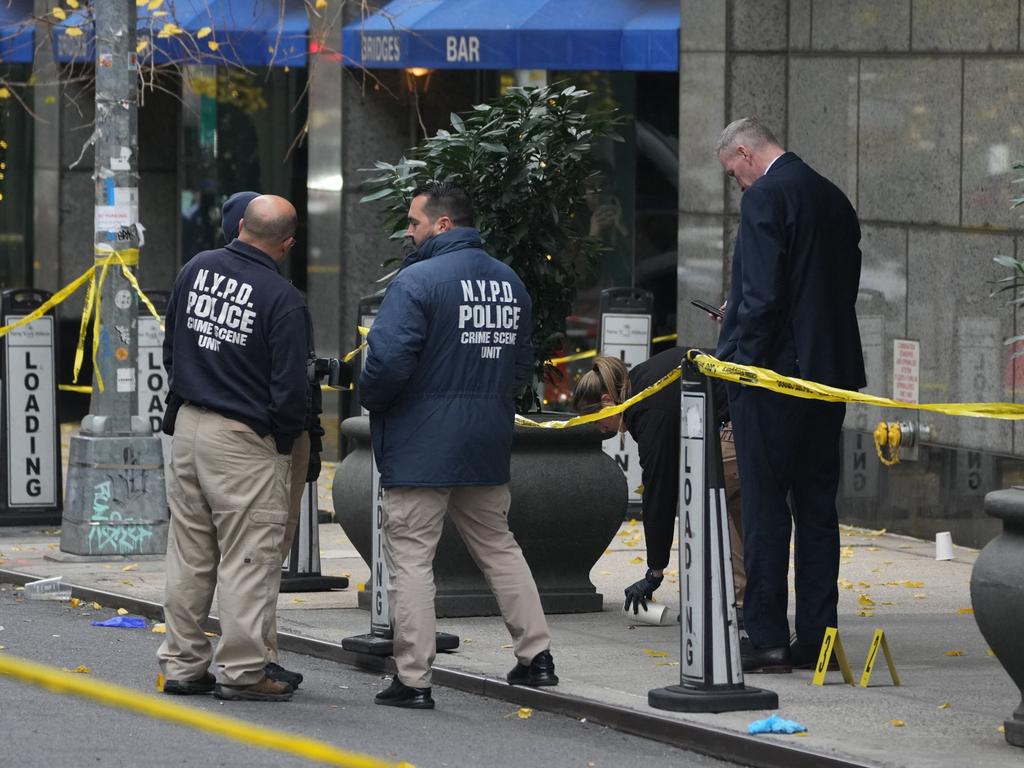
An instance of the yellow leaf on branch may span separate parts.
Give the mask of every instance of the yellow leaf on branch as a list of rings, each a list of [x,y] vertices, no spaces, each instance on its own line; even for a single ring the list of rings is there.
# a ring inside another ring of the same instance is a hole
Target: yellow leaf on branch
[[[8,88],[4,87],[0,87],[0,99],[6,99],[10,98],[11,94]]]
[[[202,39],[210,35],[212,31],[212,28],[208,26],[205,26],[198,30],[196,36],[198,39]]]
[[[60,7],[58,6],[53,8],[51,12],[53,16],[57,19],[62,21],[66,19],[67,15],[65,11]]]
[[[207,44],[210,51],[216,52],[219,48],[219,44],[215,41],[209,41]]]
[[[69,37],[79,37],[83,35],[83,30],[79,27],[70,27],[65,30],[64,34]]]
[[[158,38],[165,39],[177,35],[182,34],[184,30],[179,26],[170,22],[166,22],[157,34]]]
[[[326,9],[328,4],[326,0],[316,0],[315,4],[315,8],[317,11]]]
[[[136,51],[137,53],[141,53],[147,48],[149,43],[148,39],[142,39],[137,42]]]
[[[66,4],[73,9],[78,9],[80,5],[79,0],[66,0]]]
[[[163,4],[164,0],[150,0],[147,6],[149,11],[154,11],[160,8]]]

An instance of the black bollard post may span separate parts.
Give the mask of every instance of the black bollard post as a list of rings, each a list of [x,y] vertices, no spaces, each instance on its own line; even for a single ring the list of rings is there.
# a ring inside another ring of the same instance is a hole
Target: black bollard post
[[[297,527],[289,554],[282,566],[282,575],[280,591],[286,593],[324,591],[348,588],[349,579],[342,576],[326,576],[321,573],[319,538],[319,515],[317,482],[309,482],[304,489],[301,501]]]
[[[711,379],[700,374],[692,363],[684,362],[681,395],[679,546],[681,625],[681,674],[679,684],[650,690],[647,701],[651,707],[680,712],[720,712],[777,708],[778,698],[775,692],[744,686],[740,655],[723,471]]]

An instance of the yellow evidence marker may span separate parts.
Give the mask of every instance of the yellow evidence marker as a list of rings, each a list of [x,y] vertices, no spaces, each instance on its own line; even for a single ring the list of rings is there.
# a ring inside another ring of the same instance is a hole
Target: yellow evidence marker
[[[823,686],[831,657],[835,654],[844,682],[851,685],[855,685],[853,676],[837,627],[828,627],[825,632],[819,656],[815,667],[815,671],[812,681],[813,685]]]
[[[894,686],[901,686],[901,681],[896,669],[888,642],[882,629],[876,629],[874,633],[859,683],[860,687],[867,688],[879,648],[881,646]]]

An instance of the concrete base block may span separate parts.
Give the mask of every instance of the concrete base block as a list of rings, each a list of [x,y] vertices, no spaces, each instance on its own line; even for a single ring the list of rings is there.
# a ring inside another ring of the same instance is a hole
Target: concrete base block
[[[160,437],[103,437],[77,436],[71,438],[69,463],[61,537],[61,552],[84,556],[133,556],[165,553],[169,515],[167,506],[162,445]]]

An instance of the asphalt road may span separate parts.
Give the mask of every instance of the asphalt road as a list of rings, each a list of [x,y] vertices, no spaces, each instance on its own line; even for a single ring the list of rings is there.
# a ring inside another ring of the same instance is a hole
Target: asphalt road
[[[373,695],[387,684],[382,677],[311,657],[285,653],[282,665],[304,673],[305,681],[290,703],[221,702],[210,696],[176,697],[172,700],[247,721],[255,727],[266,726],[326,741],[339,747],[392,760],[406,760],[422,768],[454,766],[608,768],[633,765],[642,768],[724,767],[730,764],[567,717],[537,711],[521,720],[514,705],[444,688],[434,688],[437,710],[407,711],[373,705]],[[53,768],[89,766],[134,767],[225,766],[251,768],[296,768],[314,763],[80,699],[53,693],[0,676],[0,765],[21,768]],[[26,601],[9,585],[0,585],[0,652],[61,668],[90,667],[90,676],[146,692],[155,692],[156,651],[162,636],[145,629],[94,628],[89,621],[109,618],[115,611],[53,602]]]

